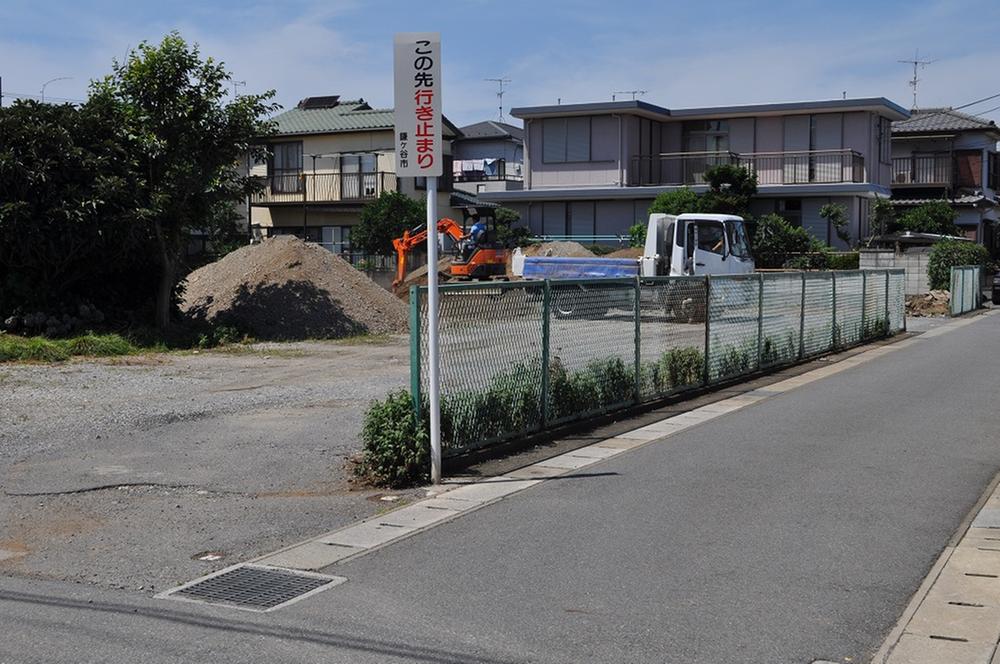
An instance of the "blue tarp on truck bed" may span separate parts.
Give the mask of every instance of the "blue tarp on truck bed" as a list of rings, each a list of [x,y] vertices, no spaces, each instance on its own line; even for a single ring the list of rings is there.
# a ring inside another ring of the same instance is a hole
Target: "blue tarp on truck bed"
[[[631,258],[604,258],[598,257],[586,258],[564,257],[525,257],[523,277],[527,279],[541,280],[546,279],[577,279],[634,277],[638,275],[639,269],[639,261]]]

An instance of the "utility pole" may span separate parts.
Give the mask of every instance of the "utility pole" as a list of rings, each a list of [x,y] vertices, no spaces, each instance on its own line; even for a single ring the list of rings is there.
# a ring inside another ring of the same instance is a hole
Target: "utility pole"
[[[626,91],[614,91],[612,94],[612,101],[616,101],[617,95],[623,95],[627,94],[631,95],[631,99],[634,101],[639,96],[646,94],[647,90],[630,90]]]
[[[919,48],[915,51],[915,56],[913,60],[899,60],[898,63],[909,64],[913,66],[913,75],[908,84],[912,89],[913,102],[912,100],[912,109],[917,110],[917,87],[920,80],[918,77],[918,67],[922,69],[936,60],[919,60]]]
[[[504,122],[503,109],[503,96],[505,92],[504,85],[511,83],[511,79],[501,77],[499,78],[486,78],[485,81],[494,82],[498,84],[498,90],[496,94],[498,101],[498,106],[499,110],[498,117],[499,122]]]

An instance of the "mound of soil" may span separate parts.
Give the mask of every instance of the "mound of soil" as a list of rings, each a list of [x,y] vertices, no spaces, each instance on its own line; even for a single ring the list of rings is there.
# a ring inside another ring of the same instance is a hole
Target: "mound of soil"
[[[634,258],[636,259],[642,257],[644,250],[642,247],[628,247],[626,248],[618,249],[606,255],[609,258]]]
[[[543,256],[566,257],[582,258],[595,256],[595,254],[577,242],[567,241],[557,241],[530,245],[522,250],[525,256]]]
[[[906,298],[906,315],[915,317],[926,316],[946,316],[950,314],[950,292],[946,290],[933,290],[928,293],[908,296]]]
[[[191,319],[221,325],[230,325],[259,339],[278,340],[313,338],[337,338],[363,333],[404,333],[408,326],[408,314],[405,305],[347,262],[319,246],[288,235],[266,239],[263,243],[246,246],[232,252],[218,261],[194,271],[187,276],[181,309]]]

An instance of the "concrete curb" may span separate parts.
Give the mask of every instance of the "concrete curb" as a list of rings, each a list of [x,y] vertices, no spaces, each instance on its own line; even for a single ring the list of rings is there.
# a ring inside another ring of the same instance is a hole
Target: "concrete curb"
[[[984,317],[975,316],[946,324],[930,332],[858,353],[842,361],[737,396],[722,400],[518,469],[503,475],[476,482],[447,479],[441,486],[430,488],[428,498],[248,561],[253,564],[313,571],[348,561],[460,517],[551,479],[568,476],[638,447],[663,442],[679,432],[794,389],[920,342],[923,337],[933,337],[969,324]]]

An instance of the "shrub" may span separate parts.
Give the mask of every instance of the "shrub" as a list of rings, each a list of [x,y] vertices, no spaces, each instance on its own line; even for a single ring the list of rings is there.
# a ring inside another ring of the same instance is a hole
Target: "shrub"
[[[540,360],[535,359],[530,362],[516,365],[509,371],[493,376],[487,389],[442,398],[442,439],[455,448],[467,447],[472,442],[498,438],[508,434],[533,430],[538,426],[541,417],[540,406],[541,372]]]
[[[990,263],[988,250],[984,246],[970,242],[955,240],[945,240],[933,245],[928,262],[928,273],[931,289],[950,289],[951,267],[966,265],[979,265],[987,268]]]
[[[629,227],[628,231],[629,239],[629,246],[634,247],[644,247],[646,239],[648,224],[639,222]]]
[[[954,224],[957,214],[947,201],[941,200],[923,204],[900,213],[895,222],[896,230],[937,234],[956,235],[959,231]]]
[[[721,355],[717,361],[718,377],[723,378],[737,376],[749,372],[752,366],[755,353],[751,353],[747,348],[739,348],[730,344],[723,350]]]
[[[70,355],[79,356],[103,357],[129,355],[139,351],[130,341],[116,334],[97,335],[92,333],[65,340],[65,348]]]
[[[755,259],[757,267],[770,268],[782,268],[788,259],[789,254],[801,254],[809,252],[814,246],[815,241],[805,229],[793,225],[777,214],[769,214],[758,219],[753,243]]]
[[[701,350],[693,347],[673,349],[665,353],[661,359],[661,363],[665,369],[671,388],[675,388],[697,384],[701,382],[704,374],[704,356]]]
[[[390,393],[383,401],[374,401],[366,412],[361,435],[363,446],[362,460],[354,469],[355,474],[378,486],[397,488],[427,482],[429,475],[429,426],[425,418],[418,422],[413,407],[413,402],[410,393],[404,389]]]
[[[859,269],[859,262],[860,256],[858,252],[852,252],[848,253],[832,253],[827,256],[828,269],[833,270],[855,270]]]
[[[694,191],[687,187],[662,193],[658,195],[648,209],[648,214],[659,213],[663,213],[673,215],[699,211],[699,197]]]

